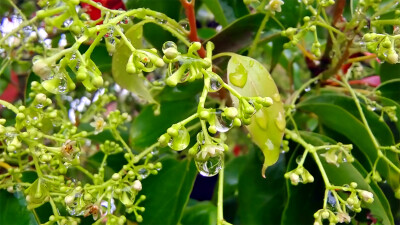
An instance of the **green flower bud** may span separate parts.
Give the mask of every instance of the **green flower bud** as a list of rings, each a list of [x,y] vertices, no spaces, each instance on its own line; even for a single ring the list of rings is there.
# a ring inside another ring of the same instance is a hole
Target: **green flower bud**
[[[174,59],[175,58],[176,58],[179,53],[176,48],[175,48],[169,47],[171,48],[168,48],[164,51],[163,52],[166,58],[170,60]]]
[[[208,131],[213,134],[215,134],[217,131],[215,126],[214,125],[210,125],[208,128]]]
[[[97,76],[92,79],[92,84],[97,88],[99,88],[103,86],[103,82],[104,82],[102,77],[101,76]]]
[[[380,45],[384,48],[386,48],[386,49],[391,47],[392,44],[388,36],[386,36],[383,40]]]
[[[227,107],[229,108],[225,108],[224,111],[225,114],[227,118],[231,119],[235,119],[233,118],[237,117],[238,114],[238,110],[234,107]]]
[[[120,175],[117,173],[115,173],[112,175],[112,179],[115,181],[119,180],[120,179]]]
[[[210,116],[210,113],[206,110],[204,110],[200,112],[199,115],[200,119],[204,120],[208,120]]]
[[[239,118],[235,118],[233,121],[233,124],[231,124],[235,127],[240,127],[241,125],[241,120]]]

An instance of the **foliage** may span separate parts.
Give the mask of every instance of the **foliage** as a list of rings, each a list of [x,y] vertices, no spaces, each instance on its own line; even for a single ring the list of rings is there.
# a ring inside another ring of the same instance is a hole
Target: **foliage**
[[[2,204],[0,219],[2,224],[129,224],[134,222],[148,224],[326,224],[350,223],[355,224],[397,224],[400,220],[400,120],[398,58],[400,50],[398,19],[400,9],[396,0],[312,0],[292,1],[272,0],[150,0],[146,1],[130,0],[125,4],[119,0],[30,0],[18,1],[6,0],[0,4],[2,19],[0,27],[0,130],[0,197]],[[210,182],[213,198],[196,198],[201,175],[211,181],[218,174],[217,186]]]

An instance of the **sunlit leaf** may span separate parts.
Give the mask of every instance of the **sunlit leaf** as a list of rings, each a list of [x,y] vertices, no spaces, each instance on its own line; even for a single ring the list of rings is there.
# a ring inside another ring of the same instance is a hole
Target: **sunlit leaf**
[[[145,85],[146,79],[138,74],[130,74],[126,72],[126,67],[129,57],[132,53],[130,49],[122,41],[116,46],[116,51],[113,56],[112,61],[112,74],[114,78],[115,82],[123,88],[128,90],[138,95],[150,103],[156,103],[156,102],[150,92]],[[132,26],[125,34],[135,48],[142,48],[142,34],[143,30],[142,26]]]
[[[264,172],[267,167],[274,164],[279,159],[280,146],[285,126],[285,119],[283,105],[280,99],[279,93],[274,81],[267,70],[263,66],[261,63],[251,58],[239,55],[235,55],[229,60],[228,67],[228,80],[229,84],[233,84],[230,78],[233,73],[237,78],[237,73],[242,73],[242,76],[247,76],[246,81],[243,87],[232,86],[233,88],[243,96],[248,97],[258,96],[265,97],[271,97],[274,101],[273,105],[267,108],[263,108],[253,115],[251,124],[247,126],[247,127],[254,143],[258,145],[263,152],[265,157],[262,173],[264,176]],[[235,105],[239,104],[238,98],[232,96]]]

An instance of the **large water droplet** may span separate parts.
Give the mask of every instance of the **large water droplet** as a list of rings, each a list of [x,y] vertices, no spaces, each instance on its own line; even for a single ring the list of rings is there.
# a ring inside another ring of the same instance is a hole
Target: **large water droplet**
[[[233,121],[229,119],[222,115],[222,111],[223,112],[221,109],[217,109],[215,113],[215,126],[217,131],[222,133],[226,132],[231,129],[233,125]]]
[[[169,143],[168,144],[171,149],[178,151],[184,150],[188,146],[190,141],[190,137],[189,133],[186,129],[185,127],[181,127],[178,132],[178,136],[174,137],[171,138]]]
[[[190,28],[189,23],[187,19],[185,19],[180,21],[179,20],[179,25],[184,29],[188,31],[190,30]]]
[[[210,85],[209,92],[215,92],[219,91],[222,87],[222,84],[218,81],[219,80],[213,77],[211,77],[210,81]]]
[[[173,48],[177,49],[177,45],[173,42],[172,41],[168,41],[164,43],[162,47],[162,50],[165,55],[165,51],[169,48]]]
[[[138,170],[138,173],[142,180],[143,179],[144,179],[148,177],[150,173],[149,170],[146,169],[146,168],[142,168]]]
[[[241,64],[240,63],[237,67],[235,72],[229,74],[229,81],[234,85],[241,88],[244,87],[247,81],[247,77],[248,75],[247,71],[243,65]]]
[[[276,119],[275,118],[275,123],[277,127],[280,131],[283,131],[285,129],[285,125],[286,125],[285,121],[281,112],[279,112],[279,113]]]
[[[195,161],[197,169],[202,176],[209,177],[214,176],[218,174],[222,167],[222,165],[223,155],[216,155],[216,156],[208,158],[207,160],[197,160]],[[198,154],[198,155],[201,154],[201,150]]]

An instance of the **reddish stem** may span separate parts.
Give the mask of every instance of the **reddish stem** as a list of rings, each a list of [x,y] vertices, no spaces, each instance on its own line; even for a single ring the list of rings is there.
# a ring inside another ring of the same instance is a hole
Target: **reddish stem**
[[[197,32],[197,28],[195,14],[194,5],[195,7],[195,0],[191,0],[190,2],[187,0],[180,0],[183,7],[184,7],[186,16],[188,20],[190,28],[190,32],[188,36],[189,40],[193,42],[200,42],[200,40],[198,37]],[[198,52],[199,56],[203,58],[206,56],[206,52],[203,46],[202,46],[200,50],[198,50]]]

